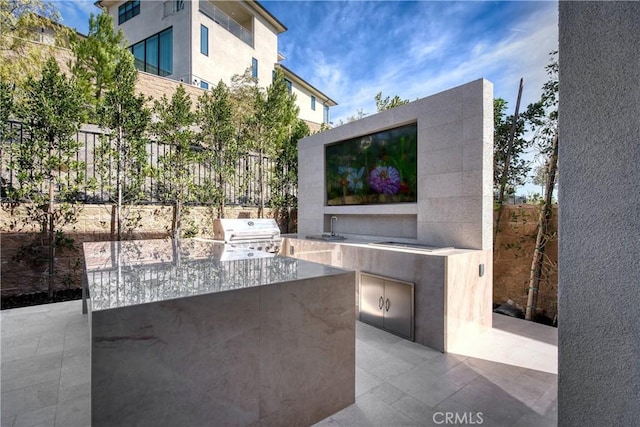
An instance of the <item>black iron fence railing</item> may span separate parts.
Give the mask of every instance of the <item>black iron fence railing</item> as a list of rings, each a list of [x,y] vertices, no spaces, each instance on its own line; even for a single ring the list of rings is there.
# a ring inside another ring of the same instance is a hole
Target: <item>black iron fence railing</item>
[[[105,139],[97,126],[87,125],[77,132],[76,139],[80,144],[75,160],[83,162],[85,187],[77,196],[78,201],[92,204],[109,203],[113,201],[109,189],[115,187],[117,169],[113,159],[99,159],[98,149]],[[259,156],[253,153],[247,153],[239,158],[236,164],[234,177],[223,183],[226,205],[258,206],[260,202],[260,196],[258,175],[259,167]],[[12,144],[22,143],[27,136],[19,122],[9,121],[6,133],[0,142],[0,194],[3,200],[8,200],[11,194],[10,189],[19,187],[16,170],[11,170],[12,156]],[[212,165],[205,162],[191,164],[194,185],[188,196],[188,204],[210,204],[214,202],[209,196],[213,187],[219,186]],[[143,197],[138,203],[159,204],[170,203],[166,196],[172,189],[171,184],[156,174],[148,173],[142,184]],[[274,179],[276,162],[268,157],[263,157],[264,183],[264,194],[265,206],[270,206],[274,197],[286,196],[281,189],[277,189],[268,184]],[[150,141],[147,145],[148,164],[153,168],[160,166],[160,159],[174,149],[171,145]],[[61,181],[77,178],[74,171],[58,171]],[[289,189],[289,195],[296,196],[296,189]],[[107,169],[104,173],[99,170],[100,163]],[[40,190],[45,194],[48,190],[44,184]],[[125,173],[125,188],[127,185],[127,174]]]

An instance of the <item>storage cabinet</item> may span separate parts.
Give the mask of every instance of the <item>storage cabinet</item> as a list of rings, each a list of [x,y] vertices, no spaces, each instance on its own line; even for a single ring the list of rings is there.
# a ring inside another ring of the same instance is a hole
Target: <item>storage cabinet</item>
[[[359,320],[413,341],[414,337],[414,284],[368,273],[360,273],[359,312]]]

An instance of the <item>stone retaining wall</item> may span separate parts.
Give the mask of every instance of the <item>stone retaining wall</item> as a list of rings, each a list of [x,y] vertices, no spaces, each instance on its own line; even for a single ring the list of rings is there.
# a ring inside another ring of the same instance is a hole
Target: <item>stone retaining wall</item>
[[[503,210],[500,231],[497,236],[494,253],[494,272],[493,299],[497,304],[511,300],[522,307],[526,306],[528,282],[535,239],[536,224],[539,207],[531,205],[507,206]],[[47,285],[46,276],[47,266],[46,253],[38,225],[24,222],[26,206],[3,205],[0,211],[1,291],[3,296],[45,290]],[[56,256],[56,268],[59,273],[55,280],[59,288],[80,286],[81,254],[79,250],[82,242],[111,240],[112,205],[85,205],[77,223],[63,230],[75,241],[76,249],[66,248],[59,250]],[[137,239],[168,238],[173,210],[170,206],[148,205],[137,207],[133,213],[139,213],[143,224],[127,237]],[[205,207],[189,207],[189,211],[183,220],[183,229],[192,229],[199,237],[212,236],[213,219],[217,217],[215,210]],[[541,286],[538,305],[551,319],[557,312],[557,271]],[[226,218],[257,217],[256,208],[229,207],[225,212]],[[557,239],[549,244],[546,254],[550,263],[557,263]],[[295,232],[296,228],[294,211],[294,221],[287,230],[278,217],[282,232]],[[554,209],[553,228],[557,229],[557,209]],[[267,216],[275,216],[275,212],[268,211]]]
[[[503,209],[499,229],[494,246],[494,263],[493,300],[497,303],[503,303],[511,300],[522,308],[526,308],[530,272],[537,231],[537,224],[540,207],[535,205],[506,205]],[[557,272],[558,251],[557,238],[548,243],[545,253],[546,257],[546,265],[552,267],[554,263],[557,268],[553,268],[548,280],[540,285],[537,307],[542,310],[551,318],[557,314],[558,281]],[[557,231],[557,205],[553,207],[551,229]]]
[[[47,290],[48,253],[46,236],[42,236],[39,225],[26,220],[26,206],[3,204],[0,213],[0,278],[0,289],[3,296],[42,291]],[[80,287],[82,267],[81,242],[113,240],[111,230],[113,218],[111,205],[83,205],[77,223],[64,227],[63,232],[74,241],[69,247],[58,248],[55,257],[55,289]],[[129,217],[141,216],[140,227],[126,234],[125,238],[138,239],[168,238],[170,231],[173,212],[171,206],[148,205],[136,207],[129,213]],[[213,221],[217,216],[215,207],[187,207],[187,211],[182,220],[182,230],[189,230],[197,237],[213,237]],[[225,208],[225,218],[256,218],[257,208],[234,207]],[[278,213],[266,210],[267,217]],[[281,226],[283,233],[286,228]]]

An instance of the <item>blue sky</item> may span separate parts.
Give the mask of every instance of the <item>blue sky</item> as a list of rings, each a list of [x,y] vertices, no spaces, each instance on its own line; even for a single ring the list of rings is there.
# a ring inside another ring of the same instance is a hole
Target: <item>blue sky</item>
[[[461,1],[274,1],[267,0],[260,2],[289,29],[279,36],[279,51],[286,57],[282,63],[340,104],[332,109],[331,118],[335,124],[361,110],[367,113],[375,113],[374,96],[381,90],[385,96],[399,95],[403,99],[415,100],[482,77],[494,83],[494,96],[507,99],[512,114],[520,78],[524,77],[523,107],[539,99],[542,85],[547,79],[545,68],[549,61],[549,52],[557,50],[558,38],[557,1]],[[55,1],[63,17],[63,23],[86,33],[89,13],[99,11],[91,1]],[[524,193],[538,190],[530,187]]]

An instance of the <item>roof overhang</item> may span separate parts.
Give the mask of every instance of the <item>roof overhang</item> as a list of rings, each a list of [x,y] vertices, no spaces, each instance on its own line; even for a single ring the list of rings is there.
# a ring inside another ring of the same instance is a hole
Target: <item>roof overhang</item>
[[[277,34],[279,34],[287,31],[287,27],[283,24],[272,14],[263,6],[257,1],[253,0],[249,0],[245,2],[250,8],[256,12],[271,24],[276,30]]]
[[[285,77],[295,83],[306,89],[313,94],[317,98],[322,101],[322,104],[332,107],[338,105],[336,101],[333,100],[309,83],[286,67],[284,65],[277,63],[274,67],[281,69]]]
[[[273,26],[278,34],[287,31],[287,28],[272,14],[263,6],[259,2],[255,0],[247,0],[243,2],[251,9],[262,17]],[[95,6],[99,8],[109,8],[122,0],[98,0],[94,2]],[[206,1],[208,0],[201,0]]]
[[[99,8],[104,8],[108,9],[109,8],[118,2],[120,0],[98,0],[94,2],[94,5]]]

